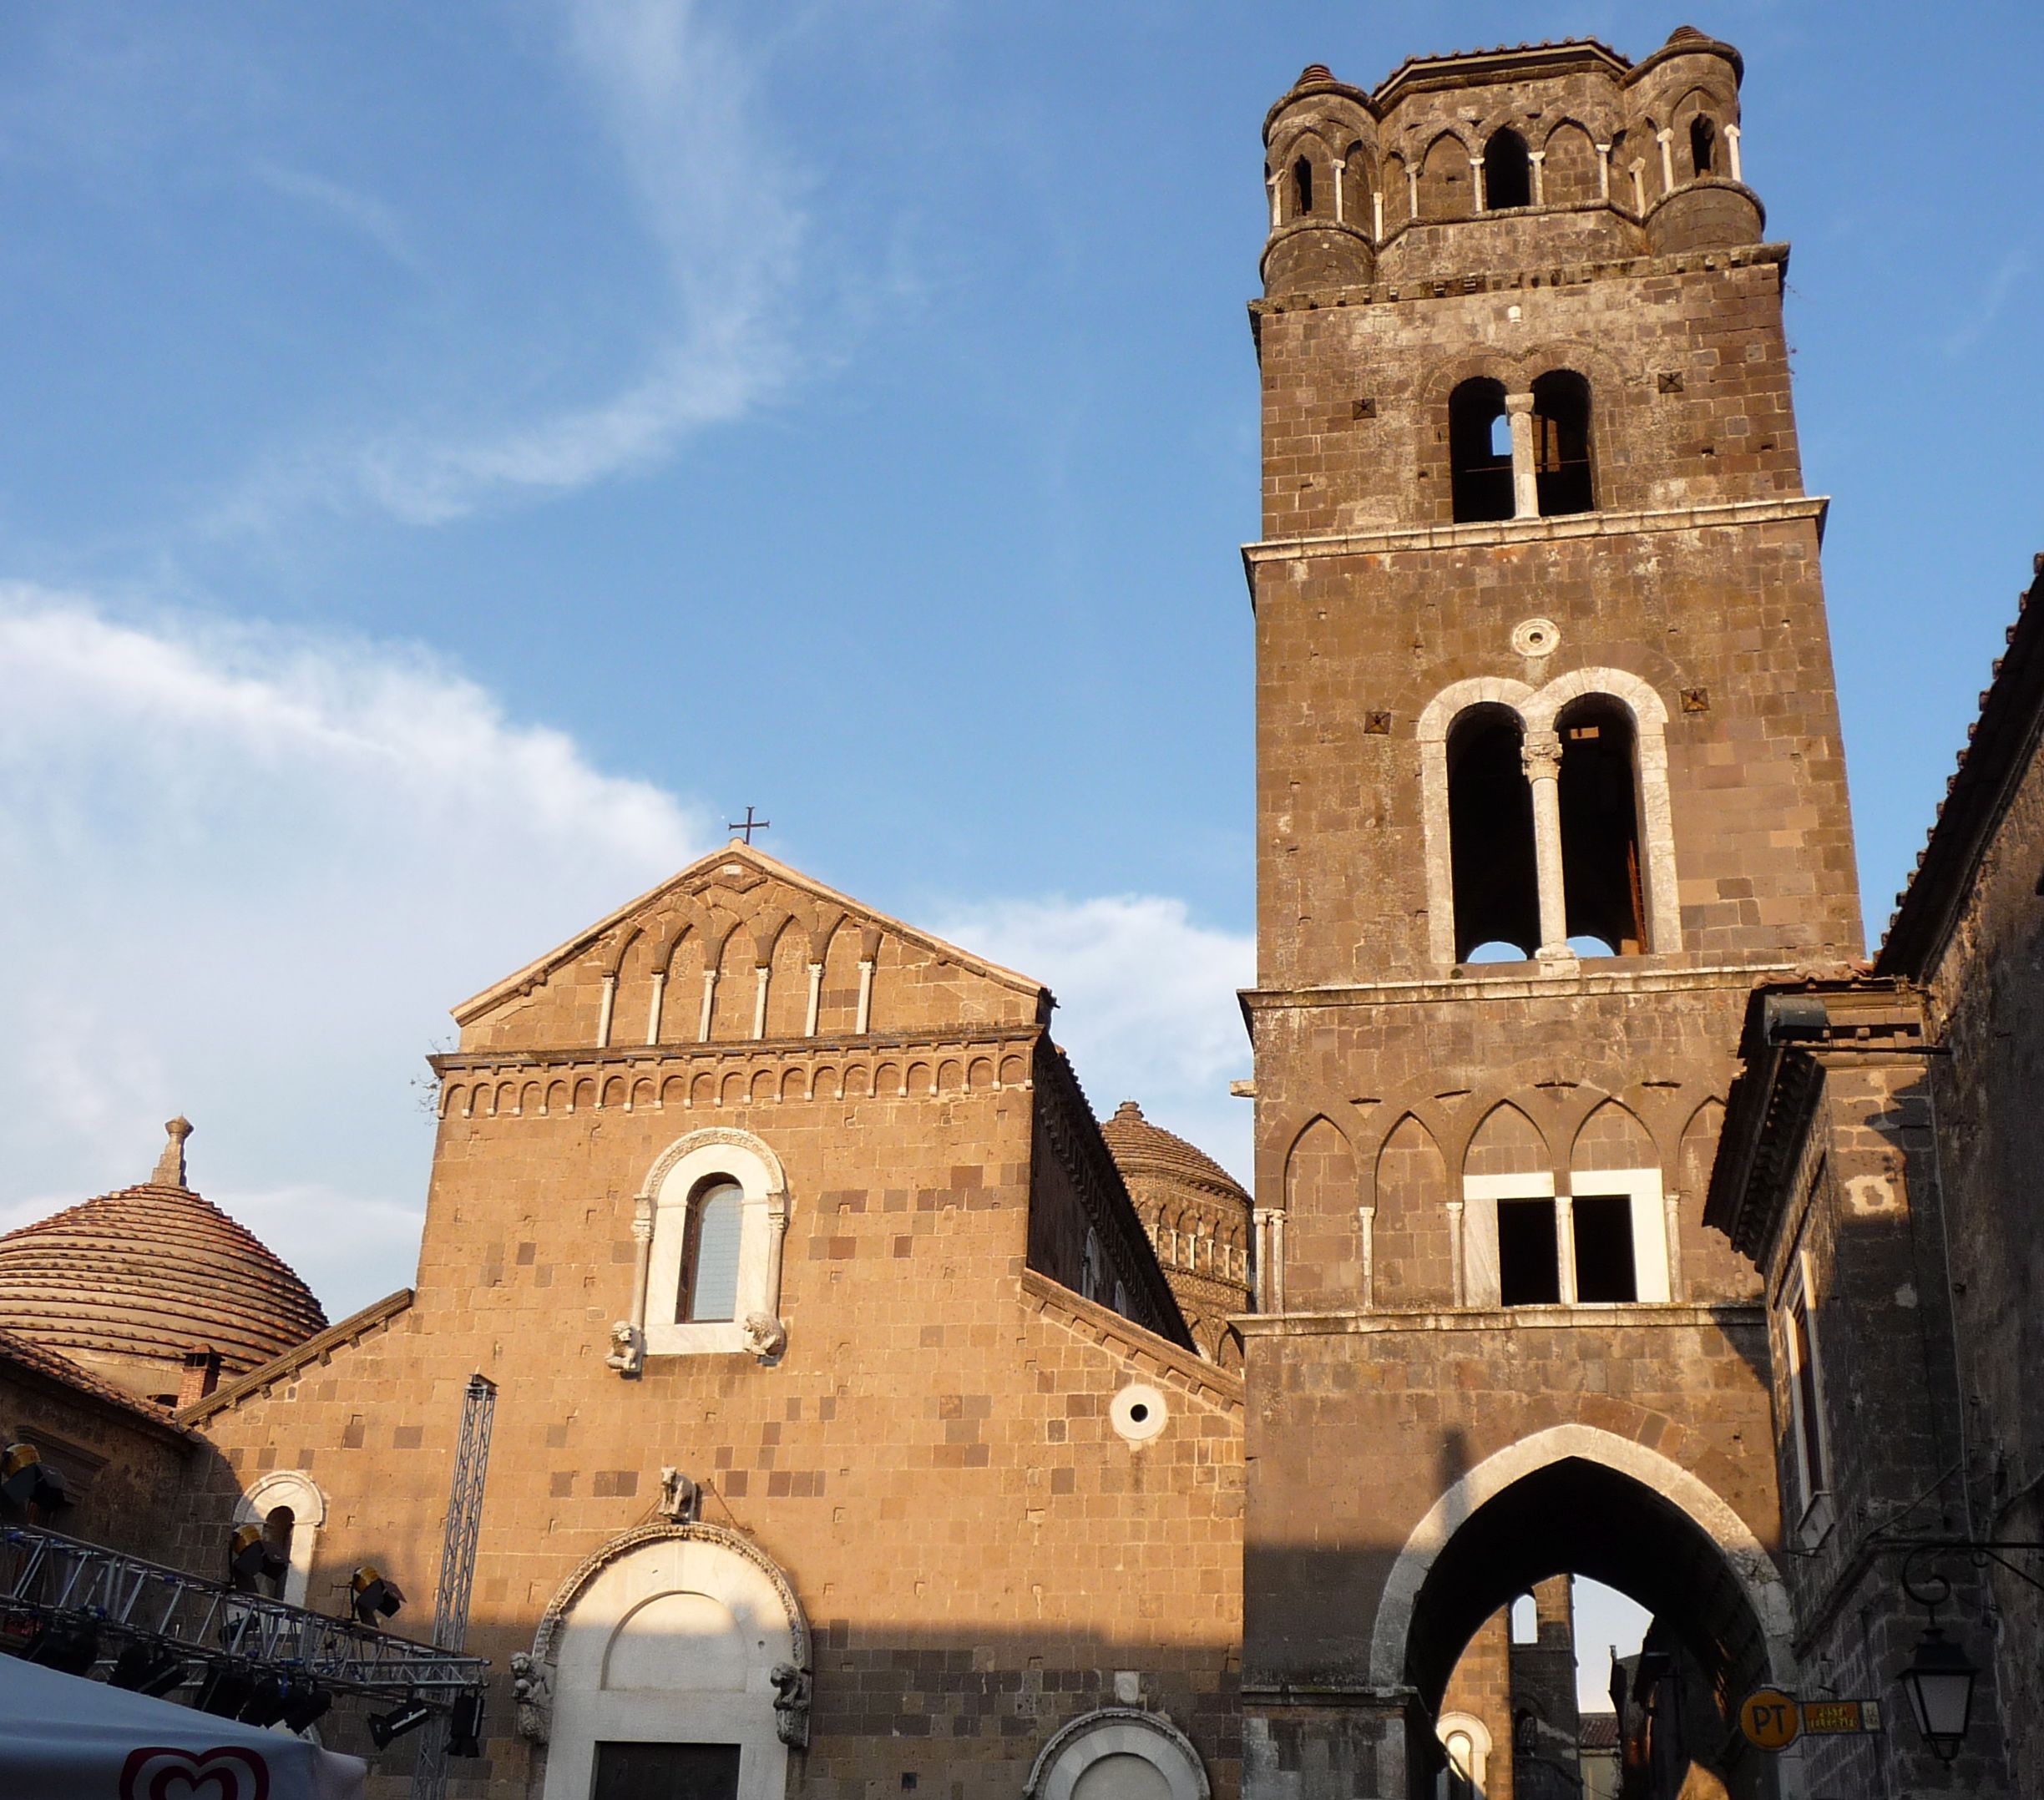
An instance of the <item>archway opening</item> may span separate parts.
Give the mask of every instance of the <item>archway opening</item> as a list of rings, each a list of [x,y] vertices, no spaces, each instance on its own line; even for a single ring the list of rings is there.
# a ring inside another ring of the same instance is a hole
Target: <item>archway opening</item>
[[[1314,171],[1310,158],[1301,154],[1293,163],[1292,174],[1295,217],[1303,217],[1314,212]]]
[[[1691,121],[1689,134],[1692,172],[1698,179],[1713,174],[1715,165],[1716,130],[1713,122],[1708,116],[1699,114]]]
[[[1562,750],[1559,787],[1566,933],[1571,940],[1606,946],[1605,954],[1638,955],[1647,948],[1637,796],[1637,733],[1630,712],[1611,696],[1592,695],[1565,707],[1556,721]]]
[[[1618,1703],[1614,1725],[1628,1767],[1651,1765],[1667,1792],[1766,1800],[1775,1792],[1767,1757],[1741,1748],[1734,1722],[1739,1700],[1769,1677],[1768,1645],[1751,1601],[1725,1551],[1682,1507],[1636,1478],[1606,1464],[1572,1455],[1521,1478],[1479,1506],[1439,1550],[1414,1598],[1405,1647],[1405,1675],[1435,1718],[1483,1720],[1498,1756],[1510,1755],[1515,1800],[1581,1793],[1584,1718],[1597,1717],[1579,1701],[1573,1580],[1580,1575],[1630,1598],[1652,1616],[1642,1648],[1611,1667],[1611,1686]],[[1434,1793],[1452,1777],[1446,1750],[1437,1741],[1413,1791]]]
[[[1556,370],[1537,377],[1532,386],[1536,486],[1539,515],[1545,517],[1583,513],[1595,509],[1591,442],[1591,400],[1588,382],[1574,371]]]
[[[1531,796],[1521,760],[1522,725],[1516,715],[1502,706],[1479,705],[1460,714],[1450,730],[1447,745],[1451,874],[1456,960],[1465,961],[1480,947],[1513,946],[1526,958],[1539,947],[1539,907]]]
[[[1458,384],[1449,398],[1449,430],[1453,515],[1455,522],[1480,522],[1508,519],[1514,516],[1514,483],[1503,383],[1492,378],[1474,377]]]
[[[1530,206],[1532,203],[1530,158],[1525,139],[1509,126],[1495,132],[1486,146],[1484,160],[1485,209],[1494,210]]]

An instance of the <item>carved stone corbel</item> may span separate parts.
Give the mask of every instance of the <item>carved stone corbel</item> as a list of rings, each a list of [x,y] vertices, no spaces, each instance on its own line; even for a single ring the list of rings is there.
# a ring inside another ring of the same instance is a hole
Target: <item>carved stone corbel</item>
[[[644,1338],[642,1332],[630,1321],[618,1321],[610,1327],[610,1338],[613,1347],[605,1359],[607,1367],[627,1378],[636,1377],[642,1372],[644,1361]]]
[[[510,1658],[518,1736],[542,1746],[549,1741],[551,1705],[550,1685],[546,1664],[531,1651],[514,1651]]]
[[[769,1675],[775,1691],[774,1705],[777,1733],[781,1742],[794,1748],[805,1750],[808,1747],[812,1693],[811,1671],[791,1663],[777,1664]]]
[[[771,1315],[760,1311],[747,1314],[742,1327],[746,1348],[762,1363],[771,1363],[785,1350],[787,1340],[785,1325]]]

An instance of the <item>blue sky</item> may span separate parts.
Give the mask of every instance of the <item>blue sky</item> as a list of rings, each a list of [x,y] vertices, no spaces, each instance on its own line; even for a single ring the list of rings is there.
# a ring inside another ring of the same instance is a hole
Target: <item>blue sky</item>
[[[190,1114],[194,1179],[291,1256],[337,1313],[408,1280],[430,1135],[414,1084],[449,1006],[710,845],[749,801],[775,822],[766,845],[842,888],[1045,977],[1096,1105],[1130,1095],[1242,1168],[1249,1120],[1224,1085],[1248,1070],[1231,990],[1251,969],[1249,619],[1235,546],[1256,533],[1255,372],[1245,316],[1263,223],[1257,130],[1264,109],[1309,59],[1371,84],[1409,53],[1585,33],[1642,55],[1687,16],[1745,51],[1744,167],[1794,251],[1788,306],[1808,484],[1835,496],[1825,559],[1870,923],[1877,933],[1940,791],[2044,527],[2036,329],[2039,19],[2014,5],[1966,11],[1730,3],[1697,15],[1613,6],[721,4],[610,0],[426,8],[23,8],[0,78],[0,870],[7,881],[3,1224],[145,1174],[171,1110]]]

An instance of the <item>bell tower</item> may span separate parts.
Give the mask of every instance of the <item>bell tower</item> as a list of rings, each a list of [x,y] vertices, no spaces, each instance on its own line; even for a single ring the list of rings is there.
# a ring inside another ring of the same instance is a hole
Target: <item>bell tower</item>
[[[1637,63],[1593,41],[1410,59],[1368,92],[1312,65],[1266,116],[1264,297],[1251,305],[1262,387],[1262,538],[1244,550],[1256,622],[1258,969],[1244,1001],[1254,1036],[1259,1317],[1247,1326],[1252,1455],[1244,1666],[1247,1793],[1399,1795],[1441,1766],[1432,1733],[1447,1676],[1473,1631],[1516,1594],[1564,1570],[1606,1579],[1691,1634],[1704,1676],[1737,1692],[1794,1659],[1780,1622],[1766,1322],[1747,1267],[1700,1216],[1744,999],[1756,980],[1857,959],[1864,946],[1819,558],[1825,502],[1803,491],[1781,314],[1787,246],[1769,240],[1741,154],[1738,52],[1687,27]],[[1770,1792],[1752,1769],[1728,1774],[1733,1793]]]

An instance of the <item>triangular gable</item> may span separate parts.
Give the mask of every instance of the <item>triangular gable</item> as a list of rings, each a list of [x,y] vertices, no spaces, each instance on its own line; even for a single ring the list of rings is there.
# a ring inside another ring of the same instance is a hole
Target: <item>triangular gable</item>
[[[635,937],[663,918],[667,930],[675,929],[675,913],[704,921],[712,915],[730,935],[771,926],[778,915],[825,935],[849,928],[871,941],[883,938],[1013,994],[1036,1017],[1046,1013],[1051,999],[1045,984],[974,954],[848,897],[750,846],[736,841],[705,856],[508,977],[453,1007],[453,1017],[464,1028],[542,987],[563,969],[594,960],[615,973]]]

